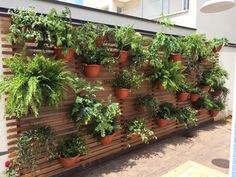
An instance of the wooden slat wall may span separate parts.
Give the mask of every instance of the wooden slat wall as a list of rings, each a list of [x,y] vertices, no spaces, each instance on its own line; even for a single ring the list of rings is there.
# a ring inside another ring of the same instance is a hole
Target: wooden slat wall
[[[10,119],[7,118],[8,136],[8,140],[9,150],[14,149],[16,144],[16,141],[19,136],[21,131],[29,129],[36,124],[50,125],[55,130],[57,137],[62,136],[77,132],[77,129],[69,117],[69,110],[75,99],[75,95],[70,94],[67,99],[63,101],[57,109],[53,108],[43,108],[38,119],[31,115],[25,117],[20,120]],[[160,92],[156,88],[152,88],[151,84],[147,81],[145,81],[140,89],[131,92],[129,98],[123,102],[115,97],[110,83],[108,82],[114,78],[114,71],[119,71],[123,68],[128,67],[128,63],[124,65],[118,64],[112,68],[112,71],[103,67],[100,77],[95,79],[85,78],[91,82],[96,80],[103,81],[105,90],[96,92],[97,97],[100,99],[107,99],[108,94],[111,94],[113,102],[119,102],[122,111],[122,115],[119,120],[120,124],[123,125],[125,120],[135,118],[140,115],[134,110],[134,101],[135,97],[141,94],[152,94],[161,103],[166,102],[170,102],[174,104],[178,107],[182,107],[190,104],[190,102],[177,102],[175,96],[167,91]],[[89,154],[80,158],[80,160],[77,164],[77,166],[86,165],[93,161],[123,150],[129,148],[130,145],[133,146],[143,143],[140,139],[134,140],[127,139],[125,131],[123,129],[115,133],[113,144],[105,146],[100,144],[93,136],[85,132],[86,127],[81,127],[79,131],[81,132],[81,136],[86,139],[89,150]],[[67,170],[62,167],[58,160],[49,161],[44,157],[42,152],[42,157],[39,161],[38,167],[31,172],[27,169],[23,171],[22,176],[50,176],[58,174]],[[9,31],[9,28],[11,21],[9,17],[0,17],[0,23],[1,41],[3,60],[21,49],[21,46],[12,45],[6,42],[6,35]],[[163,128],[158,128],[155,121],[147,116],[145,113],[141,117],[145,118],[147,127],[148,127],[154,131],[157,137],[161,137],[177,131],[184,128],[183,124],[177,124],[173,121],[167,126]],[[84,77],[82,73],[81,66],[78,58],[77,58],[71,62],[68,68],[77,73],[79,77]],[[208,113],[207,113],[198,117],[199,123],[201,123],[212,119]],[[29,45],[27,52],[29,55],[38,52],[32,43],[27,45]],[[3,65],[4,71],[4,75],[8,75],[11,74],[5,65]],[[52,56],[53,52],[50,48],[47,52]],[[211,66],[205,66],[201,69],[206,69],[211,68]],[[9,157],[13,157],[14,155],[10,153]]]

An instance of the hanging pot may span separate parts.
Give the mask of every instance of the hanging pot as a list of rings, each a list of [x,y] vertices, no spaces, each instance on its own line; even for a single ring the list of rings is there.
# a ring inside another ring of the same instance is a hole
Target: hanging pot
[[[197,115],[201,115],[207,112],[208,111],[204,108],[200,108],[199,110],[198,108],[198,111]]]
[[[54,51],[57,59],[59,59],[63,60],[67,62],[70,62],[73,57],[74,57],[74,52],[75,54],[74,49],[70,48],[69,48],[67,53],[65,56],[62,52],[62,48],[58,47],[54,47]]]
[[[210,88],[210,86],[201,86],[201,89],[206,92],[209,92]]]
[[[216,53],[220,51],[222,49],[223,45],[219,45],[221,46],[215,47],[213,48],[213,52]]]
[[[101,139],[100,141],[102,145],[107,145],[112,143],[113,138],[114,134],[110,135],[106,135],[105,137],[101,138]]]
[[[159,127],[163,127],[169,124],[169,120],[165,119],[159,119],[161,118],[157,119],[157,124]]]
[[[137,106],[136,108],[137,112],[142,113],[144,113],[146,111],[145,106]]]
[[[188,99],[189,95],[189,93],[185,92],[180,92],[182,93],[177,93],[177,97],[178,101],[186,101]]]
[[[75,157],[69,158],[64,158],[60,157],[60,162],[64,168],[68,168],[74,166],[75,165],[77,160],[78,160],[78,158],[76,155]]]
[[[158,80],[157,82],[156,80],[156,85],[159,91],[164,91],[165,89],[161,82]]]
[[[129,52],[124,50],[120,50],[119,55],[119,59],[118,57],[119,63],[123,63],[127,61],[128,60],[128,56]]]
[[[209,112],[212,117],[216,117],[219,113],[221,111],[214,110],[210,110]]]
[[[138,139],[140,136],[139,134],[133,134],[131,137],[132,140]]]
[[[177,62],[182,60],[182,55],[179,53],[171,53],[169,59],[169,60],[173,62]]]
[[[188,76],[191,77],[195,77],[197,74],[196,70],[193,69],[189,71]]]
[[[93,64],[85,64],[84,67],[84,75],[87,77],[91,77],[91,78],[99,76],[101,69],[101,65]]]
[[[118,98],[123,100],[127,98],[129,94],[129,89],[123,88],[115,88],[115,94]]]
[[[196,102],[200,97],[200,95],[196,93],[192,93],[190,97],[190,99],[192,102]]]

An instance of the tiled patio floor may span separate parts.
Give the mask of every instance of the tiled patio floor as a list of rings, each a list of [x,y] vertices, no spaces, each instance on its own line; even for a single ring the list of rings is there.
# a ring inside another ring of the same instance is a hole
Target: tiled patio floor
[[[181,165],[190,160],[227,174],[228,172],[230,148],[230,143],[231,123],[226,123],[221,121],[204,127],[197,131],[197,136],[191,138],[181,137],[182,136],[173,137],[155,144],[148,146],[144,148],[119,157],[111,161],[98,165],[94,168],[89,169],[83,173],[74,175],[73,177],[142,177],[159,177]]]

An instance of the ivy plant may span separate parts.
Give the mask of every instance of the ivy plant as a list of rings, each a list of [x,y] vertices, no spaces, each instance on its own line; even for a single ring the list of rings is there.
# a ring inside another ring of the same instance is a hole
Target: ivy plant
[[[0,83],[0,94],[3,95],[3,93],[9,93],[6,102],[6,112],[10,117],[15,116],[19,118],[28,114],[33,113],[37,117],[42,106],[57,106],[66,96],[68,86],[75,90],[77,78],[69,71],[65,69],[66,65],[63,61],[55,61],[49,58],[45,58],[42,54],[35,54],[32,58],[26,57],[20,54],[16,54],[11,58],[6,59],[6,64],[10,70],[14,74],[13,76],[5,77]]]

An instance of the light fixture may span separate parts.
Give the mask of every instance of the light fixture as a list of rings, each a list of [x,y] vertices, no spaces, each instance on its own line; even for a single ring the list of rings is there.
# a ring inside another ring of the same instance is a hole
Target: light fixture
[[[200,9],[201,12],[206,13],[214,13],[223,11],[231,8],[235,6],[235,1],[233,0],[210,0],[206,2],[205,2]]]

